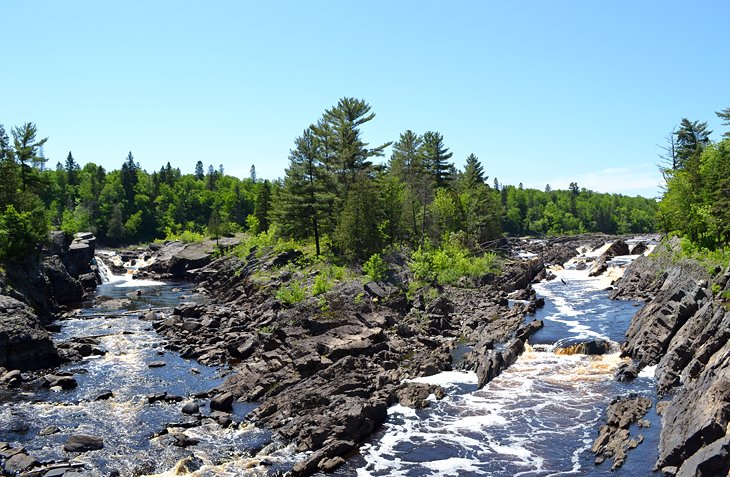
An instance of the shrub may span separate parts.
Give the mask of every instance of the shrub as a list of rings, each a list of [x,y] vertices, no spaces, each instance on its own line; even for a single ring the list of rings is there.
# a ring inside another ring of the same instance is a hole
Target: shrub
[[[288,305],[292,305],[298,303],[302,301],[306,298],[306,291],[304,287],[300,282],[294,282],[290,284],[279,289],[276,294],[276,298],[281,302]]]
[[[329,280],[328,277],[320,273],[315,278],[314,283],[312,289],[312,295],[315,296],[321,295],[332,289],[333,285],[332,281]]]
[[[420,247],[411,256],[411,268],[417,281],[434,282],[442,284],[455,285],[461,277],[479,277],[491,272],[497,272],[499,268],[498,258],[495,254],[490,252],[480,256],[472,256],[464,246],[454,241],[446,240],[440,248]]]
[[[366,275],[373,281],[383,281],[386,277],[388,270],[387,264],[377,252],[371,256],[363,265],[363,270]]]

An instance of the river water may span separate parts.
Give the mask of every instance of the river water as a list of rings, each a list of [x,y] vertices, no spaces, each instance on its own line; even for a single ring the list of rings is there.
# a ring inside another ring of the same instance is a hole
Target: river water
[[[618,383],[613,380],[613,373],[621,360],[617,352],[601,356],[561,355],[553,352],[557,342],[599,338],[613,341],[616,351],[638,303],[608,300],[604,280],[588,278],[587,271],[560,270],[557,279],[535,285],[538,295],[545,298],[546,304],[535,317],[544,321],[545,327],[533,336],[526,351],[515,364],[481,390],[477,390],[475,373],[447,372],[416,381],[443,385],[448,396],[440,401],[433,400],[429,408],[418,410],[397,406],[390,409],[387,424],[362,449],[361,455],[349,462],[337,475],[379,476],[608,476],[650,476],[655,461],[660,421],[652,408],[646,417],[651,423],[650,429],[630,430],[644,435],[646,441],[630,453],[626,463],[619,471],[610,472],[610,461],[597,467],[589,450],[600,426],[603,411],[614,395],[638,393],[654,399],[652,372],[648,370],[632,383]]]
[[[202,419],[202,425],[185,429],[197,419],[181,413],[182,402],[172,399],[149,404],[149,396],[162,393],[188,400],[222,382],[227,370],[205,366],[163,349],[163,339],[140,316],[151,310],[168,310],[182,301],[196,301],[204,299],[194,294],[190,284],[132,280],[131,275],[113,276],[105,269],[109,282],[99,286],[89,304],[70,318],[60,321],[61,329],[53,338],[59,343],[73,338],[94,337],[106,355],[86,357],[82,361],[63,366],[60,370],[73,374],[79,386],[71,390],[51,390],[40,387],[37,383],[26,383],[20,389],[0,394],[0,439],[16,447],[24,447],[28,453],[43,463],[58,462],[69,458],[94,475],[146,475],[160,473],[180,475],[180,461],[187,458],[193,462],[188,468],[199,468],[200,475],[266,474],[291,467],[295,454],[274,439],[269,432],[245,426],[226,429],[209,419]],[[66,440],[77,433],[104,438],[104,449],[80,454],[68,454],[62,449]],[[194,447],[182,448],[173,444],[175,431],[199,441]],[[235,404],[234,421],[240,421],[253,405]],[[114,396],[104,400],[94,399],[108,389]],[[200,399],[202,415],[210,414],[205,399]],[[47,436],[40,431],[57,426],[58,431]],[[165,366],[151,368],[153,361]]]
[[[607,339],[619,344],[638,304],[608,300],[604,281],[588,278],[585,271],[561,270],[555,280],[534,285],[547,304],[535,316],[546,323],[514,365],[482,389],[477,391],[475,373],[448,372],[417,380],[443,385],[448,397],[420,411],[398,406],[391,407],[386,425],[347,464],[336,471],[335,475],[380,476],[559,476],[649,476],[655,461],[660,420],[652,408],[646,416],[652,427],[638,431],[646,440],[630,454],[623,468],[610,473],[610,462],[596,467],[588,451],[600,425],[603,410],[613,396],[633,392],[654,398],[651,369],[632,383],[616,383],[611,377],[620,360],[617,353],[600,356],[554,354],[555,344],[573,339]],[[269,475],[288,469],[300,456],[265,431],[246,426],[225,429],[205,418],[200,425],[186,430],[185,425],[196,420],[180,412],[182,402],[148,403],[148,396],[164,392],[188,400],[223,381],[228,369],[208,367],[163,349],[163,341],[140,316],[151,310],[170,309],[180,302],[201,300],[188,284],[133,280],[109,274],[109,282],[99,286],[90,305],[62,323],[56,341],[94,336],[105,353],[61,368],[73,374],[79,387],[68,391],[47,390],[30,383],[11,393],[0,394],[0,440],[25,449],[40,461],[55,462],[70,458],[95,475],[184,475],[181,461],[192,459],[196,475]],[[104,449],[71,456],[62,451],[67,437],[78,433],[104,437]],[[188,448],[175,447],[171,434],[181,432],[200,443]],[[240,421],[254,406],[236,404],[234,421]],[[112,399],[94,400],[104,389],[113,391]],[[41,431],[53,425],[60,431],[43,437]],[[200,400],[202,414],[209,414],[204,399]],[[151,362],[163,362],[163,367],[149,368]]]

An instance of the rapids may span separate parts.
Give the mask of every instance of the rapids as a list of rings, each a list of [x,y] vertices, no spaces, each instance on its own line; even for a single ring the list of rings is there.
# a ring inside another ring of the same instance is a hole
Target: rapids
[[[619,383],[613,380],[613,374],[620,361],[618,346],[639,303],[608,300],[605,280],[587,277],[587,271],[558,270],[556,279],[534,285],[535,291],[547,301],[536,317],[544,321],[545,327],[532,337],[526,351],[515,364],[479,391],[475,373],[448,372],[417,380],[422,382],[442,384],[448,396],[439,402],[433,398],[429,408],[418,410],[397,406],[390,409],[387,423],[361,450],[361,455],[348,462],[336,475],[381,476],[553,476],[564,475],[587,476],[629,476],[650,475],[655,461],[660,422],[653,407],[645,417],[652,423],[650,429],[641,429],[645,442],[630,453],[624,467],[611,473],[609,462],[597,467],[589,450],[600,426],[603,409],[616,394],[640,393],[655,400],[652,373],[643,373],[633,383]],[[562,343],[593,339],[604,340],[610,344],[609,353],[599,356],[576,354],[556,354],[554,349]]]
[[[163,339],[153,331],[150,323],[138,318],[151,310],[168,310],[182,301],[196,301],[204,299],[194,293],[190,284],[133,279],[131,273],[113,276],[101,259],[96,258],[106,282],[99,286],[87,306],[57,324],[61,327],[53,341],[62,342],[76,338],[92,337],[106,353],[63,366],[58,370],[72,373],[79,385],[73,390],[42,389],[38,381],[25,383],[20,389],[0,393],[0,440],[21,447],[41,462],[59,462],[69,458],[94,475],[147,475],[151,474],[182,475],[182,469],[198,469],[197,475],[239,475],[244,472],[262,475],[291,467],[296,454],[272,437],[271,433],[245,425],[225,429],[208,419],[197,420],[181,413],[182,400],[194,399],[196,394],[204,393],[223,381],[227,369],[205,366],[164,349]],[[104,439],[104,449],[80,454],[67,454],[62,448],[69,436],[78,434],[97,436]],[[240,421],[256,404],[234,404],[234,421]],[[173,435],[180,432],[199,443],[187,448],[176,446]],[[172,397],[149,405],[149,396],[163,393]],[[199,399],[201,413],[208,416],[207,399]],[[107,390],[114,394],[110,399],[96,399]],[[153,361],[163,366],[148,367]],[[45,435],[51,428],[57,428],[56,432]]]

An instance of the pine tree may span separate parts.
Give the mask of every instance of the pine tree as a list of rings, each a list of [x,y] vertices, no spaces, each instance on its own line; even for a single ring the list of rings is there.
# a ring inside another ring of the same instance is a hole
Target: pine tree
[[[286,171],[278,215],[284,232],[289,235],[296,237],[314,237],[316,250],[316,255],[320,254],[320,241],[323,218],[331,208],[333,198],[329,178],[319,156],[321,145],[320,140],[310,126],[295,142],[295,149],[290,152],[290,164]]]
[[[134,162],[134,158],[130,150],[126,159],[121,168],[121,173],[120,177],[126,203],[125,210],[124,208],[125,215],[130,216],[134,213],[136,188],[139,179],[137,174],[138,170],[138,165]]]
[[[426,214],[428,205],[432,199],[433,193],[433,183],[431,174],[425,164],[422,138],[409,129],[401,134],[399,140],[394,143],[389,166],[390,172],[401,180],[405,185],[405,194],[403,203],[405,207],[405,218],[408,223],[409,234],[414,245],[421,243],[425,233],[427,219]]]
[[[196,164],[195,169],[195,173],[194,173],[196,180],[203,181],[205,176],[204,170],[204,167],[203,162],[199,160]]]
[[[77,186],[79,183],[79,177],[80,167],[73,157],[70,150],[66,159],[65,166],[65,170],[66,174],[67,184],[71,186]]]
[[[448,186],[451,179],[451,168],[452,164],[447,161],[454,155],[443,145],[443,136],[437,132],[428,131],[423,136],[423,140],[424,160],[426,167],[433,177],[435,188],[443,188]]]
[[[389,146],[390,142],[371,149],[360,137],[360,126],[370,121],[375,117],[375,113],[371,113],[371,107],[363,100],[352,98],[342,98],[336,106],[326,111],[321,121],[310,129],[319,137],[318,141],[323,149],[322,159],[326,166],[337,175],[340,188],[340,198],[346,197],[349,188],[361,174],[371,175],[373,171],[373,164],[370,158],[382,156],[385,148]]]
[[[14,155],[20,166],[21,185],[24,192],[30,186],[38,187],[38,179],[34,173],[35,169],[40,168],[45,164],[46,160],[43,156],[42,149],[48,138],[36,140],[37,128],[35,124],[31,123],[25,123],[22,127],[13,127],[12,132],[14,140]]]
[[[472,153],[467,157],[462,180],[464,189],[472,189],[480,185],[484,184],[485,179],[482,165],[478,158]]]
[[[707,122],[691,121],[683,118],[677,131],[676,136],[677,147],[676,150],[677,161],[674,169],[684,169],[688,167],[694,167],[690,162],[698,162],[699,156],[704,148],[710,143],[709,136],[712,132],[707,130]]]
[[[250,176],[251,182],[255,184],[257,180],[257,177],[255,165],[252,165],[250,169]]]
[[[719,118],[723,120],[722,124],[725,126],[730,127],[730,108],[725,108],[724,110],[717,112],[716,113],[716,114]],[[724,138],[730,138],[730,130],[724,132],[723,135]]]
[[[258,220],[260,232],[266,232],[269,228],[269,215],[271,207],[271,183],[267,180],[264,181],[260,186],[255,201],[254,215]]]
[[[4,211],[7,205],[15,203],[17,195],[17,186],[19,179],[19,171],[14,158],[14,154],[4,127],[0,123],[0,211]]]

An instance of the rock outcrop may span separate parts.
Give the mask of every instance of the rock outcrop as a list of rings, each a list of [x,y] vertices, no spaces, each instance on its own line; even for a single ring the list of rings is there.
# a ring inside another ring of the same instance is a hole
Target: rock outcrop
[[[625,461],[629,450],[638,446],[643,440],[643,435],[631,436],[630,429],[631,425],[638,422],[640,427],[645,427],[649,425],[648,421],[640,420],[652,406],[652,401],[645,397],[630,395],[631,396],[616,398],[610,403],[606,411],[605,424],[601,427],[599,435],[593,444],[591,450],[596,455],[595,464],[600,464],[609,458],[613,458],[612,470],[619,468]]]
[[[26,304],[7,296],[0,295],[0,367],[17,370],[29,370],[47,368],[58,364],[60,360],[57,352],[48,334],[41,324],[38,318]]]
[[[410,378],[432,375],[452,368],[451,352],[461,337],[472,343],[482,340],[506,351],[498,370],[514,362],[535,324],[520,327],[529,308],[538,306],[533,293],[527,292],[528,304],[509,307],[507,293],[527,287],[544,268],[542,259],[509,262],[500,276],[490,275],[476,280],[473,288],[433,288],[430,299],[418,294],[410,299],[395,283],[346,281],[336,283],[330,291],[292,304],[277,298],[277,291],[296,284],[310,290],[317,274],[282,268],[301,254],[295,250],[261,257],[254,252],[244,259],[226,256],[188,272],[186,276],[199,282],[199,287],[215,298],[208,304],[182,303],[170,313],[148,317],[156,330],[168,339],[167,348],[206,364],[232,364],[233,370],[224,383],[211,393],[210,408],[230,411],[233,401],[260,401],[260,406],[246,418],[257,425],[271,429],[303,451],[313,452],[292,469],[294,476],[333,470],[386,420],[388,406],[397,402],[414,407],[428,406],[431,393],[439,399],[444,393],[439,387],[406,382]],[[466,366],[474,370],[476,359]],[[407,279],[407,270],[397,275]],[[159,273],[170,273],[167,265]]]
[[[619,239],[611,244],[606,251],[603,252],[592,264],[589,270],[588,275],[592,277],[603,274],[608,268],[608,264],[613,257],[629,254],[629,247],[624,240]]]
[[[729,472],[730,426],[730,314],[726,300],[730,295],[730,269],[717,269],[711,274],[694,262],[672,258],[678,244],[674,241],[660,245],[651,256],[637,258],[617,285],[613,295],[619,297],[645,298],[649,303],[633,317],[622,352],[634,361],[619,371],[620,378],[629,379],[645,366],[656,365],[657,391],[672,399],[663,412],[657,468],[669,475],[698,477],[725,475]]]

